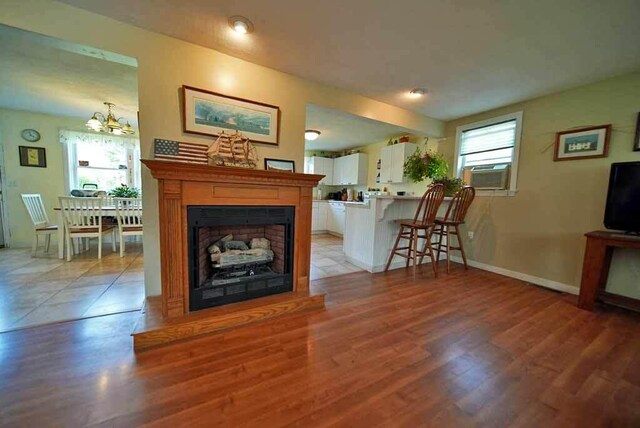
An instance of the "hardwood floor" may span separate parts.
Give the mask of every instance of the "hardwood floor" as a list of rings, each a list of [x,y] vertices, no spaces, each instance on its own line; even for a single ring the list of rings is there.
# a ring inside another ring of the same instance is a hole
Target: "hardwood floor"
[[[575,308],[575,297],[563,295],[491,273],[471,269],[466,273],[455,264],[451,274],[434,280],[426,267],[414,282],[409,270],[397,270],[384,274],[357,273],[315,281],[312,288],[326,292],[327,311],[287,317],[133,355],[130,334],[137,315],[128,313],[0,334],[0,424],[8,426],[136,426],[144,424],[159,426],[382,426],[582,426],[640,426],[640,315],[609,307],[590,313]]]

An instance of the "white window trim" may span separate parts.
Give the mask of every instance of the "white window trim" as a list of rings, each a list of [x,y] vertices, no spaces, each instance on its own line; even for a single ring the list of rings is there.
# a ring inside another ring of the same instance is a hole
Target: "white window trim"
[[[64,173],[66,194],[69,194],[74,188],[78,181],[77,174],[78,163],[77,154],[75,143],[63,141],[64,155]],[[140,189],[141,187],[141,170],[139,175],[138,173],[141,167],[140,158],[140,150],[138,145],[136,148],[127,148],[127,172],[129,184],[131,186]],[[109,189],[100,189],[104,191]]]
[[[513,159],[511,166],[509,190],[478,190],[476,196],[514,196],[517,192],[517,182],[521,135],[522,129],[523,111],[516,112],[480,121],[459,126],[456,129],[456,136],[454,160],[454,171],[459,179],[462,175],[462,169],[459,164],[462,132],[469,130],[512,120],[516,120],[516,124]]]

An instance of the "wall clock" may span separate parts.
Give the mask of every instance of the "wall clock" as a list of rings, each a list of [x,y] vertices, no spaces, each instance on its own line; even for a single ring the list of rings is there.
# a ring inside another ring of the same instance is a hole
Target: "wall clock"
[[[35,142],[40,140],[41,136],[39,132],[34,129],[24,129],[21,133],[22,138],[27,141],[31,142]]]

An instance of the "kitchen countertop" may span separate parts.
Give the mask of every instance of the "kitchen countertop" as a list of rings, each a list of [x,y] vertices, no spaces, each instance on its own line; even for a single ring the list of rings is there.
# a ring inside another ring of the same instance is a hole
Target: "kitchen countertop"
[[[350,201],[328,200],[320,200],[314,199],[313,202],[317,202],[336,203],[352,205],[368,205],[368,202]]]

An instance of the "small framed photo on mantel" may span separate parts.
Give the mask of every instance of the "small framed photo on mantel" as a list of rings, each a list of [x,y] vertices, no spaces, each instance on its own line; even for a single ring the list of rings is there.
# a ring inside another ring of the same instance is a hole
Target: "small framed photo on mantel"
[[[295,172],[295,164],[293,160],[287,160],[264,158],[264,169],[268,171],[287,172]]]
[[[554,161],[575,160],[607,157],[608,153],[608,148],[611,130],[611,124],[598,126],[589,127],[560,132],[556,134]]]

